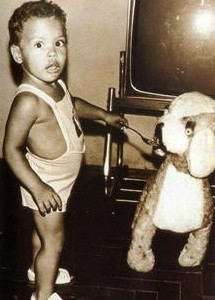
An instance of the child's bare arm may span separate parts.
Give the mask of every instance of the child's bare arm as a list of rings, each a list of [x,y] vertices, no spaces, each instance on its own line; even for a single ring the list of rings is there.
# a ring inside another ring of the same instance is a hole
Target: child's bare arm
[[[7,123],[6,128],[4,143],[4,156],[9,165],[16,176],[22,184],[31,194],[34,200],[37,205],[39,210],[42,215],[51,211],[51,209],[56,210],[57,208],[61,209],[61,201],[59,197],[50,186],[46,185],[32,169],[29,164],[24,154],[23,149],[25,146],[28,134],[30,130],[35,122],[37,118],[38,108],[38,99],[32,95],[31,98],[28,94],[23,94],[17,96],[12,106]]]
[[[119,128],[122,126],[124,126],[128,125],[128,122],[126,118],[121,116],[118,114],[111,113],[106,111],[105,110],[86,101],[82,99],[75,97],[74,98],[75,106],[77,113],[80,118],[84,118],[94,120],[101,120],[108,124],[109,125]]]

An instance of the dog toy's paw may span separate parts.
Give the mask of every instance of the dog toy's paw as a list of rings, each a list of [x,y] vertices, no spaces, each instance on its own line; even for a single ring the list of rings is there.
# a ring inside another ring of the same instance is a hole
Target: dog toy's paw
[[[141,247],[135,248],[131,247],[128,253],[127,260],[129,266],[133,269],[140,272],[144,272],[145,273],[150,271],[153,269],[155,261],[154,255],[151,249],[150,249],[146,251],[141,251]]]
[[[193,233],[190,233],[188,240],[188,241],[181,252],[178,261],[181,266],[188,267],[194,267],[200,265],[204,258],[206,252],[208,240],[208,235],[210,231],[210,225],[207,225],[209,226]]]
[[[197,251],[201,249],[196,249],[188,248],[186,244],[183,250],[182,250],[178,259],[179,264],[184,267],[194,267],[200,265],[204,257],[205,251]]]

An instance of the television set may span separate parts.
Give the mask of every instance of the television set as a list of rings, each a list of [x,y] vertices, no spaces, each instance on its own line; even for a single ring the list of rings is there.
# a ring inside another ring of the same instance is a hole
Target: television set
[[[190,91],[198,91],[215,98],[215,0],[129,0],[129,7],[126,50],[124,60],[121,58],[122,69],[121,72],[121,95],[124,100],[129,102],[128,106],[137,103],[136,107],[141,106],[154,110],[164,109],[162,108],[176,96],[182,93]]]

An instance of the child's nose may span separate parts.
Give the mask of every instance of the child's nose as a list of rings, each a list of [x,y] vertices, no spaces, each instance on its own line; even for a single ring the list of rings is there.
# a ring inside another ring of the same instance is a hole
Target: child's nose
[[[51,57],[55,56],[56,55],[56,51],[54,46],[50,46],[48,50],[48,56]]]

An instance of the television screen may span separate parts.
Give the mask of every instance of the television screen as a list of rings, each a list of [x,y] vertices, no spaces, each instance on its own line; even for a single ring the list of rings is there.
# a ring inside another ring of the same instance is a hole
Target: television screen
[[[187,91],[199,91],[211,96],[215,96],[215,0],[131,0],[130,7],[129,38],[127,48],[127,73],[128,77],[126,85],[130,94],[132,90],[136,94],[146,93],[161,96],[165,95],[176,96]]]

